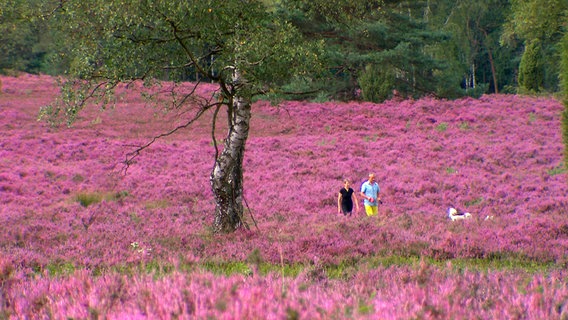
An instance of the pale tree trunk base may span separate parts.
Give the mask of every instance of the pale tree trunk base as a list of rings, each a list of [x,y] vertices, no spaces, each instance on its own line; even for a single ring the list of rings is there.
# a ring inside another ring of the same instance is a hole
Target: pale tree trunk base
[[[229,112],[230,120],[230,125],[229,132],[225,141],[223,151],[216,160],[210,179],[216,205],[213,229],[214,233],[228,233],[233,232],[241,227],[248,226],[243,221],[243,215],[244,211],[243,202],[243,161],[246,141],[248,137],[250,119],[251,117],[251,107],[250,102],[236,99],[231,112]]]

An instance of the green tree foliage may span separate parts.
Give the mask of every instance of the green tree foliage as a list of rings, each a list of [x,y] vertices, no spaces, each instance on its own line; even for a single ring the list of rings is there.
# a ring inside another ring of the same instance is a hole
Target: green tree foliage
[[[46,19],[52,12],[55,3],[60,1],[50,0],[0,0],[0,72],[17,71],[32,73],[44,73],[54,75],[60,74],[67,66],[54,61],[56,48],[62,49],[66,45],[63,41],[67,35],[57,33],[50,29]],[[65,59],[56,59],[61,62]]]
[[[523,92],[540,92],[544,86],[544,58],[540,42],[537,40],[533,40],[527,44],[519,66],[519,70],[518,83]]]
[[[361,94],[363,99],[367,101],[383,101],[391,97],[392,97],[393,92],[396,88],[395,80],[396,76],[392,70],[372,64],[368,64],[358,77],[358,83],[361,88]]]
[[[513,44],[507,47],[502,46],[498,43],[502,32],[502,23],[510,10],[508,2],[496,0],[464,1],[440,0],[430,4],[430,23],[432,27],[443,30],[451,34],[451,41],[446,42],[437,47],[436,55],[447,61],[450,66],[445,73],[447,78],[452,78],[451,83],[460,82],[462,90],[456,92],[454,88],[443,96],[454,96],[464,94],[476,96],[483,93],[488,89],[492,92],[499,92],[503,89],[516,84],[515,74],[518,66],[518,61],[515,57],[519,48]]]
[[[316,53],[312,52],[310,47],[304,47],[293,27],[284,21],[274,20],[260,1],[101,1],[91,0],[87,1],[67,1],[53,8],[50,23],[57,32],[67,35],[67,44],[57,56],[67,59],[70,65],[68,75],[90,81],[95,91],[85,93],[83,97],[109,94],[117,83],[139,79],[151,81],[156,79],[180,81],[196,75],[223,84],[223,94],[249,98],[277,87],[290,77],[302,73],[301,69],[317,60]],[[232,78],[234,69],[246,76],[246,83],[234,84]],[[72,117],[78,110],[69,109],[65,114]],[[59,110],[52,110],[54,114],[62,114]],[[99,86],[100,82],[105,82],[105,86]]]
[[[504,32],[502,38],[502,43],[510,43],[518,39],[526,46],[523,55],[528,55],[533,57],[522,57],[524,72],[530,72],[528,77],[519,75],[519,81],[528,81],[529,88],[524,88],[524,83],[519,83],[520,89],[536,90],[530,79],[530,76],[538,76],[542,78],[540,89],[550,92],[557,91],[559,83],[558,78],[559,42],[562,37],[564,25],[568,14],[568,2],[564,0],[511,0],[512,12],[504,26]],[[539,59],[534,55],[538,50]]]
[[[38,62],[42,52],[39,48],[39,32],[41,28],[39,23],[35,23],[29,16],[31,9],[18,1],[1,1],[0,6],[0,71],[5,71],[9,69],[26,71],[31,72],[38,72]]]
[[[283,0],[279,2],[288,8],[294,8],[318,21],[324,21],[333,24],[339,23],[343,24],[348,23],[352,23],[378,13],[384,10],[385,1],[381,0],[330,0],[326,1],[320,0],[309,1],[293,0]]]
[[[505,26],[504,39],[510,40],[513,37],[517,37],[523,40],[530,40],[535,39],[557,41],[561,36],[566,14],[565,10],[568,9],[568,3],[564,0],[511,0],[512,12]]]
[[[326,45],[328,66],[333,85],[328,86],[335,98],[352,99],[360,88],[364,98],[374,101],[381,101],[391,96],[393,89],[397,89],[404,96],[416,97],[428,94],[435,94],[440,80],[440,72],[445,66],[443,61],[433,58],[427,47],[448,39],[445,34],[429,30],[421,14],[414,14],[424,10],[423,2],[403,1],[374,1],[370,0],[348,1],[341,0],[331,1],[310,1],[288,0],[283,2],[290,20],[310,39],[323,40]]]

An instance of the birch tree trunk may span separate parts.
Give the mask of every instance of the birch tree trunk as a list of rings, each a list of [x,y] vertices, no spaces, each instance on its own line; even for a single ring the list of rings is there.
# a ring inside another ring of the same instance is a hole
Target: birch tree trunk
[[[216,204],[214,220],[214,232],[230,233],[234,231],[243,225],[243,161],[245,149],[245,145],[248,137],[251,114],[251,102],[235,96],[232,106],[228,108],[229,122],[229,131],[225,140],[223,150],[215,161],[215,165],[211,174],[210,180]]]

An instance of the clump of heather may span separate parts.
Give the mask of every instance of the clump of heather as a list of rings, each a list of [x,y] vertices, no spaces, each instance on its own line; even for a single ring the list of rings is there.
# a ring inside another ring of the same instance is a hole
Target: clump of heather
[[[195,272],[190,275],[176,272],[160,278],[150,275],[129,276],[116,274],[93,277],[87,272],[78,272],[68,277],[23,280],[12,285],[8,312],[4,314],[12,318],[71,318],[146,319],[150,318],[169,319],[199,319],[210,318],[247,319],[266,318],[273,319],[292,318],[321,319],[338,318],[429,319],[462,318],[551,319],[565,317],[568,288],[564,279],[555,273],[546,277],[502,272],[491,273],[464,271],[458,274],[450,270],[443,270],[421,263],[412,266],[395,268],[378,267],[372,270],[361,271],[348,281],[332,280],[306,272],[295,278],[283,278],[275,274],[246,276],[242,275],[221,276],[205,272]]]
[[[78,318],[101,316],[118,319],[128,313],[133,317],[225,317],[232,314],[244,317],[264,311],[276,317],[336,318],[378,315],[388,318],[482,317],[493,318],[500,312],[507,312],[506,318],[554,318],[565,312],[566,289],[563,271],[542,271],[542,266],[561,270],[568,262],[568,182],[563,160],[560,116],[563,105],[551,98],[510,95],[494,95],[450,101],[431,99],[386,102],[381,104],[286,102],[277,107],[261,101],[254,104],[251,132],[244,161],[246,212],[245,220],[250,228],[227,235],[213,235],[210,228],[214,208],[209,181],[215,150],[211,135],[212,114],[207,114],[189,130],[165,137],[141,153],[127,169],[122,164],[128,154],[154,137],[186,122],[197,112],[197,105],[174,110],[160,99],[148,103],[137,96],[143,88],[137,84],[119,88],[115,105],[103,112],[95,106],[83,112],[71,128],[54,128],[37,119],[39,107],[51,103],[58,92],[54,79],[44,76],[23,75],[15,78],[2,77],[3,93],[0,97],[0,222],[0,314],[11,318],[28,317],[33,313]],[[367,218],[362,210],[349,218],[337,214],[337,193],[345,177],[351,179],[356,192],[370,171],[376,173],[384,201],[378,217]],[[444,262],[483,261],[496,262],[499,270],[456,271]],[[376,266],[372,259],[428,260],[440,264]],[[193,271],[200,266],[223,266],[227,269],[240,265],[227,276]],[[451,222],[447,215],[449,206],[473,215],[469,220]],[[537,271],[500,271],[508,263],[528,267],[537,264]],[[259,274],[257,268],[301,268],[300,273],[272,272]],[[216,88],[208,84],[198,88],[199,98],[213,98]],[[159,281],[138,267],[163,266]],[[342,269],[346,264],[351,268],[347,276],[333,277],[329,268]],[[220,143],[226,129],[221,118],[214,136]],[[182,84],[178,92],[193,90],[192,84]]]

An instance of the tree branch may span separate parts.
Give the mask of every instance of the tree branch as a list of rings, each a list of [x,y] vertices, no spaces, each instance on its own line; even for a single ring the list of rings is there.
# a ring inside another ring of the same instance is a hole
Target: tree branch
[[[150,141],[131,152],[127,154],[124,162],[124,166],[122,170],[126,174],[130,166],[133,162],[135,158],[139,156],[141,152],[149,147],[159,139],[169,136],[175,133],[180,130],[188,127],[196,121],[208,110],[212,107],[217,106],[218,110],[223,103],[217,102],[214,103],[210,103],[202,106],[195,115],[185,123],[176,127],[168,132],[157,135],[153,137]]]
[[[218,147],[215,135],[216,120],[218,115],[218,113],[222,105],[222,103],[218,103],[214,112],[212,123],[212,132],[211,130],[212,139],[215,151],[215,155],[214,157],[215,161],[217,161],[219,153]]]
[[[165,19],[170,25],[172,29],[173,35],[175,39],[181,47],[187,56],[190,60],[192,65],[196,68],[198,72],[207,77],[215,81],[219,81],[219,78],[215,76],[210,72],[208,72],[198,63],[199,59],[198,57],[197,60],[191,51],[185,43],[183,38],[179,36],[177,27],[175,23],[170,19],[166,16],[162,14]]]

